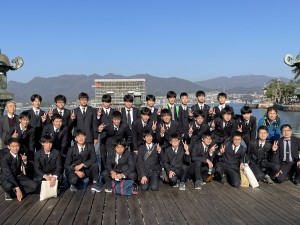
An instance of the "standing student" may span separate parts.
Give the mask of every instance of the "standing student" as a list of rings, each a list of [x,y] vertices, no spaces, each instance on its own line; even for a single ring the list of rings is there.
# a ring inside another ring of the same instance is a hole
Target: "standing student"
[[[197,103],[191,107],[192,112],[196,112],[194,111],[201,110],[203,112],[204,116],[204,122],[208,124],[212,119],[211,117],[212,109],[209,105],[205,104],[205,92],[200,90],[196,92]]]
[[[250,141],[255,140],[257,127],[256,117],[252,116],[252,109],[248,106],[243,106],[241,109],[241,116],[238,116],[237,114],[236,122],[239,127],[241,127],[242,135],[243,135],[243,139],[246,145],[247,146],[248,146]]]
[[[159,162],[161,150],[160,146],[153,143],[153,138],[152,134],[148,131],[145,131],[143,136],[144,136],[145,143],[143,145],[139,146],[138,155],[137,165],[136,165],[139,181],[140,179],[140,186],[143,191],[147,191],[149,188],[153,191],[157,191],[159,187],[160,164],[160,160]]]
[[[269,107],[267,110],[267,111],[263,118],[260,119],[258,123],[258,127],[262,126],[266,126],[268,128],[269,134],[267,138],[267,141],[273,144],[275,140],[276,141],[279,140],[280,136],[281,138],[281,131],[280,129],[281,125],[281,121],[278,115],[278,113],[277,109],[273,107]]]
[[[297,185],[300,185],[300,161],[299,157],[300,147],[300,142],[299,138],[292,136],[292,129],[290,125],[289,124],[285,124],[281,126],[281,130],[282,136],[279,140],[274,142],[273,149],[277,156],[277,162],[280,167],[280,171],[276,174],[276,178],[275,181],[279,183],[283,182],[291,175],[292,178],[294,174],[294,178],[293,182]]]
[[[163,164],[167,174],[169,178],[169,184],[175,187],[179,187],[179,190],[185,190],[185,184],[186,180],[189,170],[189,165],[191,161],[190,156],[189,146],[185,143],[184,144],[180,144],[180,137],[176,135],[170,137],[170,140],[171,146],[167,147],[164,151],[165,151],[163,155]]]
[[[39,184],[44,180],[45,180],[49,181],[50,187],[56,186],[55,185],[57,179],[61,184],[62,182],[63,164],[62,165],[61,155],[59,151],[53,148],[53,138],[49,135],[43,135],[40,141],[42,145],[42,149],[36,153],[35,157],[34,162],[35,182],[36,180]]]
[[[132,126],[132,122],[137,119],[140,118],[140,112],[138,108],[133,107],[133,96],[131,95],[125,95],[123,99],[124,101],[124,105],[126,105],[122,108],[121,109],[122,117],[122,121],[128,124],[131,130]]]
[[[158,115],[157,112],[158,114],[158,109],[154,107],[156,99],[154,95],[150,94],[146,96],[146,107],[150,109],[151,111],[150,120],[154,121],[158,121],[159,119]]]
[[[46,123],[47,116],[45,112],[40,108],[42,100],[42,97],[38,94],[33,94],[30,99],[32,103],[32,108],[29,110],[28,111],[30,115],[30,120],[29,125],[35,129],[35,150],[37,150],[41,149],[41,145],[39,141],[41,137],[43,127]]]
[[[19,117],[15,114],[16,110],[16,105],[15,101],[11,100],[7,102],[5,107],[7,114],[1,117],[0,120],[0,132],[1,144],[0,148],[4,148],[5,147],[4,140],[5,142],[5,137],[8,130],[13,127],[19,123]]]
[[[233,113],[233,118],[234,116],[234,111],[232,107],[226,104],[227,96],[227,94],[223,92],[222,92],[218,94],[217,99],[219,103],[219,105],[214,107],[212,113],[212,117],[214,118],[218,117],[221,118],[222,116],[222,112],[221,114],[223,108],[227,107],[231,108],[231,109]]]
[[[239,132],[237,132],[233,134],[233,140],[225,145],[222,145],[219,152],[221,155],[220,161],[216,164],[216,169],[215,174],[217,179],[223,183],[227,183],[228,182],[231,186],[235,187],[239,187],[240,185],[241,178],[240,177],[240,169],[244,169],[244,164],[246,149],[245,147],[241,145],[242,139],[242,134]]]
[[[31,164],[27,159],[26,153],[22,154],[19,153],[20,145],[17,139],[12,138],[7,142],[7,146],[9,150],[1,159],[1,166],[2,168],[0,178],[0,182],[1,186],[5,192],[5,200],[12,200],[12,195],[14,191],[18,201],[21,201],[25,193],[31,193],[35,191],[37,187],[37,183],[35,182],[27,176],[22,173],[21,166],[25,166],[25,171]]]
[[[192,116],[191,110],[190,109],[187,104],[188,104],[188,94],[186,92],[182,92],[180,95],[181,105],[179,107],[179,122],[182,128],[182,130],[184,133],[188,131],[189,129],[189,124],[193,119],[194,118],[190,118],[190,114]]]
[[[91,143],[86,142],[86,133],[82,130],[75,130],[74,133],[75,142],[77,143],[68,149],[68,151],[65,163],[65,168],[67,177],[70,184],[71,184],[70,189],[72,191],[78,191],[78,186],[84,178],[90,178],[92,181],[91,191],[101,192],[102,190],[97,184],[99,173],[98,165],[96,162],[96,155],[94,145]]]
[[[168,103],[165,106],[165,108],[169,109],[171,113],[171,118],[174,122],[174,120],[179,121],[179,105],[176,105],[176,100],[177,94],[173,91],[168,91],[167,94],[167,99]]]
[[[80,105],[76,108],[74,109],[72,115],[71,113],[72,125],[73,126],[75,131],[79,129],[84,131],[85,133],[86,138],[86,142],[89,143],[96,145],[98,143],[98,139],[97,124],[98,126],[96,111],[94,108],[88,105],[89,97],[87,93],[81,92],[78,97]]]

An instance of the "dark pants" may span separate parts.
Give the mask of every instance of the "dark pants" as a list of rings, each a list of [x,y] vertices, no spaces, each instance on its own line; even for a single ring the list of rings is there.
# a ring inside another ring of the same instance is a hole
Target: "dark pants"
[[[152,191],[158,191],[159,185],[159,172],[151,172],[151,173],[147,175],[148,182],[144,184],[140,184],[140,186],[141,190],[146,191],[150,188]]]
[[[97,181],[98,179],[99,172],[98,165],[99,164],[95,163],[90,166],[90,167],[83,170],[81,171],[85,173],[85,177],[83,179],[85,179],[87,177],[92,178],[93,181]],[[72,171],[67,174],[68,180],[71,185],[75,185],[79,183],[82,179],[80,177],[78,177],[76,173]]]
[[[276,182],[281,183],[285,181],[288,177],[288,175],[294,173],[295,171],[295,179],[298,180],[300,179],[300,168],[298,167],[296,162],[292,162],[286,163],[287,162],[282,162],[280,165],[280,169],[282,172],[275,180]]]
[[[208,174],[209,168],[207,163],[204,163],[200,161],[196,161],[192,163],[191,168],[191,175],[195,178],[196,182],[198,180],[206,180],[208,176]],[[212,168],[212,175],[214,172],[214,168]]]
[[[107,170],[106,170],[102,172],[102,176],[103,176],[105,180],[105,184],[106,188],[110,189],[112,188],[111,183],[112,185],[112,181],[113,179],[111,177],[110,172],[109,174]],[[137,181],[137,174],[134,170],[134,172],[131,172],[125,179],[131,180],[135,182]]]
[[[22,174],[17,176],[17,179],[20,185],[19,188],[25,192],[26,193],[30,193],[34,192],[37,188],[37,183],[28,177]],[[6,180],[4,180],[1,185],[4,191],[6,192],[10,192],[16,187],[15,184],[12,183]]]
[[[189,166],[185,165],[183,165],[182,168],[178,168],[174,169],[171,170],[176,173],[175,174],[172,178],[169,178],[169,181],[170,185],[173,185],[177,183],[177,179],[178,180],[181,182],[185,182],[188,174],[189,172]],[[169,177],[169,172],[171,171],[165,171],[167,172],[167,176]]]
[[[240,175],[239,168],[233,168],[229,165],[223,162],[219,162],[216,166],[216,170],[215,175],[216,173],[217,178],[221,179],[225,173],[225,176],[226,174],[228,180],[227,180],[230,185],[234,187],[239,187],[240,185],[240,179],[241,181]]]
[[[279,171],[280,170],[280,166],[279,165],[274,163],[270,163],[270,162],[266,164],[266,167],[262,167],[261,165],[254,162],[251,162],[249,165],[256,178],[259,182],[261,180],[266,176],[264,175],[268,174],[271,176],[269,177],[274,177]]]

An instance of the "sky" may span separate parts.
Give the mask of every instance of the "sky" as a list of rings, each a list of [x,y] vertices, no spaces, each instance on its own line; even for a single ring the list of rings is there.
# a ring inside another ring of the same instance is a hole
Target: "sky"
[[[49,77],[67,74],[83,74],[88,75],[96,73],[102,75],[112,73],[124,75],[147,74],[162,77],[178,77],[193,81],[198,81],[221,76],[230,76],[256,74],[292,78],[291,68],[284,64],[283,59],[286,54],[292,54],[295,58],[300,50],[300,44],[299,13],[300,1],[296,0],[283,1],[279,0],[217,0],[213,1],[187,0],[90,0],[83,1],[73,0],[53,0],[49,1],[27,0],[1,1],[1,24],[0,47],[3,53],[11,59],[20,55],[24,61],[24,65],[20,70],[8,72],[8,80],[27,82],[36,76]]]

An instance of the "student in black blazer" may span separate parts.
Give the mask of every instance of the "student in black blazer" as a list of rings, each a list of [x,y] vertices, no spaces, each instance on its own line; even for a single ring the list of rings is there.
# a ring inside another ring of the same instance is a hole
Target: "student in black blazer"
[[[138,180],[137,179],[137,175],[135,171],[135,164],[132,153],[130,151],[126,150],[126,141],[124,140],[116,140],[115,146],[113,152],[108,153],[106,169],[107,170],[103,171],[102,175],[105,179],[105,186],[106,184],[105,192],[112,192],[112,187],[111,185],[113,180],[120,181],[118,180],[127,179],[134,181]]]
[[[169,109],[171,113],[171,120],[174,121],[174,120],[179,121],[179,105],[176,105],[176,100],[177,94],[173,91],[168,91],[167,94],[167,99],[168,103],[164,106],[164,108]]]
[[[222,116],[222,109],[224,109],[226,107],[232,108],[231,109],[233,113],[233,118],[234,116],[234,112],[233,108],[225,103],[227,98],[227,94],[222,92],[220,93],[219,93],[217,97],[219,104],[219,105],[214,107],[211,115],[212,115],[213,118],[217,118],[217,117],[221,118]]]
[[[255,176],[258,181],[262,180],[267,183],[270,184],[274,184],[273,180],[272,180],[279,171],[280,170],[280,166],[276,163],[276,154],[272,149],[272,144],[266,141],[266,140],[268,136],[268,128],[264,126],[262,126],[258,128],[258,139],[254,140],[251,140],[248,146],[247,155],[247,160],[249,163],[249,165]]]
[[[241,127],[242,129],[243,139],[247,146],[251,140],[255,140],[256,139],[256,135],[257,127],[256,117],[252,116],[252,109],[248,106],[243,106],[241,109],[241,115],[236,115],[236,120],[237,126]]]
[[[0,133],[1,143],[0,148],[4,148],[5,146],[4,142],[7,131],[12,127],[13,127],[19,123],[19,117],[15,114],[16,110],[16,105],[15,101],[11,100],[7,102],[5,107],[7,114],[2,116],[0,119]]]
[[[146,96],[146,107],[150,109],[151,111],[150,120],[154,121],[158,121],[159,124],[159,122],[160,117],[158,115],[158,109],[154,107],[156,99],[154,95],[150,94]]]
[[[20,123],[11,128],[7,131],[6,138],[4,142],[7,146],[9,139],[13,138],[17,139],[20,145],[20,151],[19,149],[20,154],[24,154],[25,152],[28,159],[28,160],[32,160],[34,159],[35,139],[35,132],[34,128],[29,125],[30,117],[29,111],[25,111],[19,114],[19,121]]]
[[[1,159],[1,166],[2,168],[0,178],[0,182],[1,186],[5,192],[5,200],[12,200],[11,196],[13,191],[15,192],[18,201],[21,201],[23,197],[23,193],[31,193],[35,191],[38,185],[31,179],[28,176],[24,175],[21,169],[21,166],[24,166],[25,170],[33,165],[27,160],[26,154],[19,154],[20,144],[16,138],[12,138],[7,142],[7,146],[9,150]]]
[[[178,136],[182,137],[182,129],[179,123],[179,122],[171,120],[172,116],[171,113],[172,112],[168,109],[165,108],[161,110],[161,125],[160,123],[157,127],[156,137],[157,143],[159,143],[162,149],[164,150],[165,148],[170,146],[170,137],[173,136]]]
[[[209,123],[210,123],[212,119],[212,115],[211,115],[213,111],[213,108],[206,104],[205,103],[205,92],[200,90],[198,91],[197,91],[195,95],[196,95],[197,101],[198,101],[197,104],[196,104],[191,107],[191,111],[194,112],[199,110],[203,111],[204,117],[204,123],[208,124]]]
[[[182,128],[182,132],[184,133],[188,132],[189,128],[189,124],[193,119],[194,118],[189,117],[193,115],[191,110],[188,106],[188,95],[186,92],[182,92],[180,95],[181,104],[179,107],[179,122]]]
[[[202,110],[197,110],[193,112],[193,123],[192,121],[189,125],[189,130],[184,135],[184,140],[186,140],[189,145],[192,145],[194,141],[201,140],[203,134],[208,132],[209,130],[209,126],[204,122],[205,120],[205,116]]]
[[[149,188],[149,186],[152,191],[157,191],[159,187],[159,175],[161,167],[160,166],[160,160],[159,162],[161,150],[160,146],[153,143],[153,136],[149,131],[145,131],[144,134],[145,143],[143,145],[139,146],[137,164],[136,166],[139,180],[140,180],[140,186],[143,191],[147,191]]]
[[[92,144],[96,145],[98,143],[98,139],[97,124],[98,126],[97,115],[96,110],[92,107],[87,105],[89,98],[88,94],[83,92],[81,92],[78,97],[80,104],[80,106],[74,109],[72,115],[71,113],[72,125],[75,131],[79,129],[82,130],[86,133],[86,142]]]
[[[56,180],[58,180],[61,184],[62,182],[63,165],[62,163],[60,151],[53,149],[53,137],[49,135],[43,135],[40,141],[42,145],[42,149],[36,153],[34,161],[35,180],[39,183],[41,183],[43,179],[49,181],[51,187],[55,186]]]
[[[40,109],[40,106],[42,101],[42,97],[38,94],[34,94],[31,96],[31,100],[33,107],[29,110],[28,111],[30,115],[30,120],[29,125],[35,129],[35,149],[36,151],[41,149],[41,145],[39,141],[41,137],[43,127],[46,123],[47,116],[46,112]]]
[[[169,183],[175,187],[179,187],[179,190],[185,190],[185,182],[189,171],[189,167],[191,160],[190,156],[189,147],[185,142],[183,146],[180,142],[180,137],[176,135],[171,135],[170,140],[171,146],[166,148],[162,156],[163,158],[163,164],[167,174],[169,178]]]
[[[63,125],[63,123],[62,116],[59,114],[53,114],[51,117],[52,123],[47,125],[43,128],[42,135],[42,136],[49,135],[53,138],[52,144],[54,149],[58,150],[63,157],[65,158],[66,154],[67,156],[68,146],[68,136],[69,136],[68,132],[68,128]]]
[[[145,131],[151,132],[150,133],[154,136],[152,137],[156,137],[156,131],[157,123],[156,121],[152,121],[149,119],[151,114],[151,110],[148,108],[145,107],[141,109],[141,118],[136,120],[132,123],[132,136],[133,146],[133,150],[137,155],[139,147],[140,146],[144,144],[144,140],[143,136]]]
[[[296,185],[300,185],[300,161],[299,157],[300,147],[300,142],[299,138],[292,136],[292,129],[290,125],[289,124],[286,124],[282,125],[280,129],[281,129],[282,136],[279,140],[274,142],[273,149],[273,150],[276,154],[277,158],[277,162],[280,167],[280,171],[276,174],[276,178],[275,181],[279,183],[281,183],[285,181],[288,177],[290,175],[292,176],[294,173],[294,182]]]
[[[239,132],[237,132],[233,134],[233,141],[221,146],[220,149],[219,153],[221,156],[220,160],[216,165],[216,169],[215,173],[217,180],[219,180],[223,183],[227,183],[227,182],[234,187],[239,187],[240,185],[240,169],[244,169],[244,164],[246,149],[245,147],[241,145],[242,138],[242,134]]]
[[[124,103],[125,105],[122,109],[121,107],[122,119],[123,122],[128,124],[131,130],[132,126],[132,122],[135,120],[140,118],[140,110],[137,108],[133,107],[133,96],[131,95],[125,95],[123,99],[124,99]]]
[[[71,185],[70,190],[73,191],[77,191],[77,185],[85,178],[90,178],[92,181],[91,191],[101,192],[102,190],[97,184],[99,172],[98,165],[96,162],[96,155],[94,145],[86,142],[86,133],[82,130],[75,130],[74,133],[75,142],[77,143],[68,149],[68,151],[65,163],[65,169],[68,180]]]
[[[114,111],[112,114],[112,122],[107,125],[103,124],[102,124],[98,127],[98,131],[101,135],[102,132],[106,132],[105,148],[106,154],[107,155],[113,152],[114,152],[115,144],[117,140],[123,140],[123,138],[126,142],[126,146],[127,146],[131,145],[132,141],[132,132],[130,129],[128,124],[121,121],[122,119],[122,114],[118,111]]]
[[[201,139],[200,139],[196,141],[191,145],[190,144],[191,154],[191,171],[195,178],[195,189],[201,189],[201,187],[204,183],[208,177],[210,175],[214,173],[213,166],[214,168],[213,162],[215,151],[217,147],[217,145],[212,145],[212,140],[211,133],[207,132],[202,135]]]

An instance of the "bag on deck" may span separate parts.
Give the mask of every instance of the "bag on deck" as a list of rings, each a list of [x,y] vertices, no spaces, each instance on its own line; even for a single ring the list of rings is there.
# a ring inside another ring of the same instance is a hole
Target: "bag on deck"
[[[247,163],[245,163],[244,171],[247,177],[252,188],[260,187],[259,186],[258,182],[254,174],[253,173],[253,172]]]
[[[123,196],[137,195],[138,193],[138,186],[131,180],[127,180],[123,179],[120,181],[113,181],[112,184],[113,193],[117,195],[125,195]]]
[[[243,187],[249,187],[249,181],[244,171],[242,170],[240,170],[241,183],[240,186]]]
[[[54,187],[50,187],[50,182],[48,181],[42,181],[41,186],[40,197],[40,201],[42,201],[49,198],[53,197],[57,197],[57,192],[58,180],[56,180],[56,185],[55,183]]]

